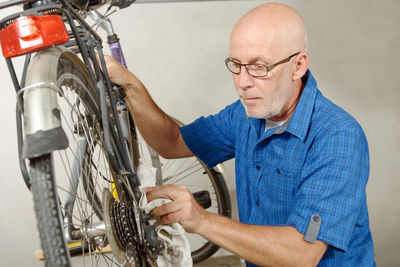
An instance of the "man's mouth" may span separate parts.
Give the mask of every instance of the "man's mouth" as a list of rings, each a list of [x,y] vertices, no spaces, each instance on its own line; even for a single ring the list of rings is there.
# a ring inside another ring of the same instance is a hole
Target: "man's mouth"
[[[257,97],[246,97],[240,96],[240,97],[245,104],[251,104],[258,100],[259,99],[261,98]]]

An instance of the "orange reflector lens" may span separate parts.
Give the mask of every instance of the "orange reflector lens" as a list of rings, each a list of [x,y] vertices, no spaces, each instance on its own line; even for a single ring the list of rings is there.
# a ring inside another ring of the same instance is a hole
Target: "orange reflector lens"
[[[12,24],[0,31],[0,41],[2,50],[4,57],[9,58],[33,52],[69,41],[69,37],[63,21],[61,17],[57,15],[45,15],[37,17],[33,15],[21,17],[14,19]]]

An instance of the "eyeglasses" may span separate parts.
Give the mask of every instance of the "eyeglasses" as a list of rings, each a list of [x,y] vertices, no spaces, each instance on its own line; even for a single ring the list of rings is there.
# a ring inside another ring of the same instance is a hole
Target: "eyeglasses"
[[[284,63],[288,62],[293,57],[299,54],[301,52],[298,52],[274,64],[267,66],[263,64],[242,64],[234,61],[230,58],[225,59],[225,63],[229,71],[235,74],[239,74],[241,71],[241,67],[244,66],[249,75],[253,76],[254,77],[263,77],[267,76],[269,72],[277,66]]]

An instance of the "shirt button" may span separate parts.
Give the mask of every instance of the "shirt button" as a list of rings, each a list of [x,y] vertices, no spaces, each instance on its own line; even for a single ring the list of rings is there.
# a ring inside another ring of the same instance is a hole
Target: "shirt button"
[[[277,167],[276,171],[279,175],[281,172]]]
[[[258,200],[255,202],[256,206],[259,206],[259,201]]]
[[[258,165],[256,165],[256,169],[259,170],[262,168]]]

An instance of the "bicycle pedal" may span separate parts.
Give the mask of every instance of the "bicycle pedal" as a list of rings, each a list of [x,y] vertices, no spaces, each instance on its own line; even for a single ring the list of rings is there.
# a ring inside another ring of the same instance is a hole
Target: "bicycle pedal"
[[[205,209],[206,209],[212,206],[210,194],[207,190],[203,190],[201,191],[195,192],[194,191],[193,196],[198,204]]]

